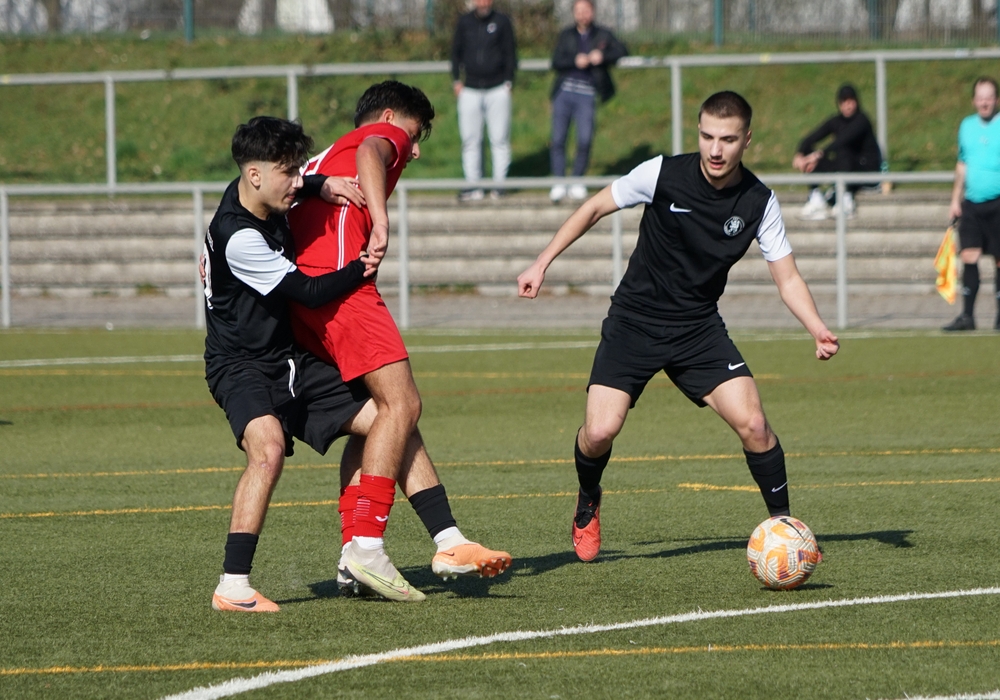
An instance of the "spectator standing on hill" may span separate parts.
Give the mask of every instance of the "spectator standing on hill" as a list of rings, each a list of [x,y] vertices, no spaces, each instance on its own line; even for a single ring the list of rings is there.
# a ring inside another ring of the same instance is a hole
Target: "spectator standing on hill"
[[[855,172],[876,172],[881,169],[882,155],[869,118],[860,108],[857,92],[851,84],[844,84],[838,89],[836,97],[839,112],[831,117],[801,141],[792,163],[793,167],[804,173]],[[808,220],[825,220],[830,214],[830,208],[835,202],[835,195],[825,197],[818,184],[812,188],[809,199],[800,214],[800,218]],[[853,217],[856,210],[854,195],[863,185],[848,185],[845,202],[848,217]],[[832,136],[832,141],[823,148],[818,148],[818,144]]]
[[[981,77],[974,82],[972,103],[977,113],[964,118],[958,133],[958,154],[950,213],[953,219],[959,218],[960,257],[963,263],[963,311],[951,324],[944,327],[945,331],[975,330],[973,310],[980,283],[978,261],[982,254],[993,255],[998,264],[996,290],[999,311],[993,328],[1000,330],[1000,121],[997,117],[998,85],[993,78]]]
[[[604,103],[616,93],[608,68],[627,54],[627,49],[608,29],[594,24],[594,6],[592,0],[575,0],[573,7],[574,26],[563,29],[559,34],[552,59],[552,66],[556,73],[552,94],[552,131],[550,153],[551,173],[557,177],[565,177],[566,157],[566,141],[571,120],[576,124],[576,151],[572,171],[574,177],[584,176],[589,163],[590,151],[595,124],[596,100],[598,96]],[[568,193],[571,199],[582,200],[587,197],[587,188],[579,183],[568,187],[556,184],[550,191],[550,198],[554,203],[562,200]]]
[[[517,63],[515,34],[510,18],[492,9],[493,0],[474,0],[474,10],[459,17],[453,39],[451,53],[451,69],[454,92],[458,101],[459,132],[462,143],[462,162],[465,179],[470,182],[483,178],[483,152],[482,145],[484,120],[488,134],[492,159],[492,179],[500,183],[506,178],[511,160],[510,133],[512,84]],[[483,189],[470,188],[459,194],[461,201],[483,200]],[[493,189],[490,196],[497,199],[503,194],[501,189]]]

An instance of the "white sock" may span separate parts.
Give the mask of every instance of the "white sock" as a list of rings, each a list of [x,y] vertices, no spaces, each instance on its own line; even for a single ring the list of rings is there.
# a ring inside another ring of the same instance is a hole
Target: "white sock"
[[[464,537],[457,527],[450,527],[443,530],[433,538],[437,546],[437,551],[439,552],[462,545],[471,543],[471,541]]]
[[[384,545],[384,539],[380,537],[371,537],[355,536],[353,540],[361,549],[369,551],[377,551],[383,549]]]
[[[248,582],[249,575],[244,575],[224,573],[220,582],[221,583],[227,583],[231,581],[243,580],[244,582]]]

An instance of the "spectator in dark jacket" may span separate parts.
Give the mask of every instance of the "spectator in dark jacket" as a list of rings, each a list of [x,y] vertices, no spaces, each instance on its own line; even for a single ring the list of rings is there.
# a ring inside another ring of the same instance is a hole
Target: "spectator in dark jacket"
[[[484,120],[488,132],[492,157],[492,178],[496,183],[505,180],[511,160],[510,136],[511,92],[517,62],[515,36],[512,24],[508,17],[492,9],[493,0],[475,0],[475,10],[459,17],[456,27],[451,50],[451,69],[454,92],[458,100],[458,114],[464,176],[468,182],[482,178],[482,145]],[[484,194],[482,189],[467,189],[460,194],[460,199],[466,201],[482,199]],[[503,191],[496,189],[490,193],[498,198]],[[464,69],[464,81],[461,76]]]
[[[608,68],[627,54],[627,49],[608,29],[594,24],[594,8],[592,0],[575,0],[573,6],[574,26],[563,29],[559,34],[552,60],[552,66],[556,73],[552,94],[552,129],[550,159],[552,175],[559,177],[565,176],[566,158],[566,143],[570,122],[575,122],[577,141],[572,176],[583,176],[588,166],[594,127],[597,96],[604,103],[616,93]],[[582,200],[587,198],[587,188],[580,184],[570,186],[568,193],[572,199]],[[550,199],[556,203],[566,196],[567,189],[565,185],[555,185],[550,192]]]
[[[837,96],[838,113],[829,119],[803,139],[793,160],[793,167],[804,173],[845,172],[873,172],[881,170],[882,156],[870,120],[860,109],[857,93],[853,85],[845,84],[838,89]],[[825,197],[817,184],[812,190],[809,198],[800,215],[800,219],[821,220],[829,216],[834,197]],[[863,185],[849,185],[845,203],[849,217],[855,214],[854,195]],[[829,137],[834,139],[822,149],[817,145]]]

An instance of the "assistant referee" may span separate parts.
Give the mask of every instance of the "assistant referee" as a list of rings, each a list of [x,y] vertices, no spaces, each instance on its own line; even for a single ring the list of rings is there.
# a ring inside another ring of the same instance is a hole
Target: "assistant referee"
[[[696,406],[710,406],[740,436],[748,465],[772,517],[790,514],[784,453],[763,412],[759,394],[748,365],[729,337],[717,306],[731,269],[756,238],[784,303],[815,339],[817,359],[827,360],[838,352],[839,343],[820,318],[808,287],[796,268],[775,194],[740,163],[751,140],[751,107],[742,96],[729,91],[716,93],[703,102],[699,115],[699,152],[672,157],[659,156],[643,163],[587,201],[565,222],[533,264],[518,277],[519,295],[536,298],[547,268],[558,255],[604,217],[617,210],[645,204],[637,245],[605,319],[589,382],[585,421],[575,440],[575,461],[580,487],[572,531],[574,549],[581,560],[590,562],[600,550],[601,477],[610,457],[613,442],[649,380],[661,369]]]

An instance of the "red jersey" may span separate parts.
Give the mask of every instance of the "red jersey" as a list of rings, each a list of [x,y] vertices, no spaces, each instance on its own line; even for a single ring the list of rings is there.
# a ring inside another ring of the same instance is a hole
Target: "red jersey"
[[[312,197],[296,204],[289,212],[288,218],[296,248],[296,264],[300,267],[312,268],[324,271],[341,269],[368,247],[373,224],[368,208],[359,208],[351,204],[339,205],[330,204],[318,197]],[[358,176],[356,161],[357,150],[363,141],[373,137],[386,139],[395,147],[396,159],[386,170],[386,197],[391,194],[409,158],[412,147],[410,134],[396,126],[382,122],[360,127],[343,136],[327,149],[308,162],[303,173],[354,178]]]

